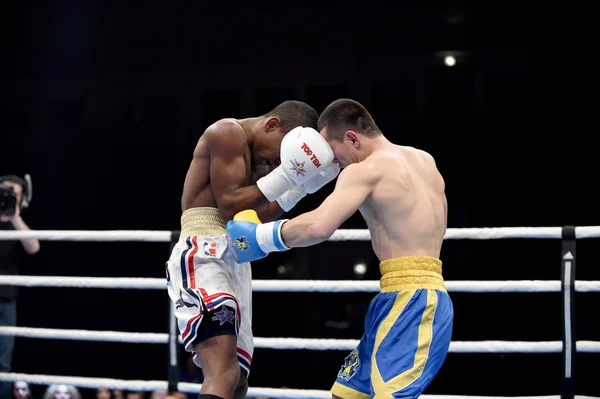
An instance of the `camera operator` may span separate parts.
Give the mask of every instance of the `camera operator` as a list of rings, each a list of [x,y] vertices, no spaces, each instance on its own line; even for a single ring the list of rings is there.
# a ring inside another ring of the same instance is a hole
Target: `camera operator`
[[[0,230],[29,230],[28,226],[21,217],[21,211],[29,206],[32,192],[30,176],[26,175],[24,179],[14,175],[0,177]],[[40,242],[36,239],[23,239],[19,241],[0,241],[0,275],[16,275],[19,271],[20,259],[23,253],[34,254],[40,250]],[[0,326],[16,326],[16,308],[17,286],[0,286]],[[11,369],[12,355],[15,337],[0,335],[0,372],[9,372]],[[7,382],[0,382],[0,398],[9,398],[11,391],[11,384]]]

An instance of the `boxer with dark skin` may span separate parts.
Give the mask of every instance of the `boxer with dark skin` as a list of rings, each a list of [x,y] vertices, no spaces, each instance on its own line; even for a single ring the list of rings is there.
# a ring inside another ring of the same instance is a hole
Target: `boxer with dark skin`
[[[167,263],[167,278],[169,294],[174,303],[180,332],[186,350],[194,354],[194,363],[202,369],[204,379],[199,398],[243,399],[246,395],[248,386],[247,379],[254,350],[251,327],[251,277],[250,264],[236,265],[228,253],[225,237],[225,222],[238,212],[248,208],[255,209],[264,220],[276,220],[291,204],[267,198],[255,183],[280,166],[280,146],[287,133],[298,126],[317,128],[318,113],[311,107],[300,101],[285,101],[263,116],[240,119],[222,119],[209,126],[198,140],[185,180],[181,200],[181,236]],[[294,196],[293,201],[298,202],[305,194]]]

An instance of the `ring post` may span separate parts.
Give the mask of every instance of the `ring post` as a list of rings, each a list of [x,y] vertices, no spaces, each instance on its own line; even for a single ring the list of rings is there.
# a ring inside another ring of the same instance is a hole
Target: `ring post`
[[[574,379],[576,348],[575,329],[575,271],[576,249],[576,238],[574,226],[564,226],[562,230],[561,271],[561,295],[562,299],[563,339],[562,361],[563,367],[563,383],[561,399],[574,399]]]
[[[179,367],[179,346],[176,319],[174,313],[174,304],[168,297],[169,303],[169,313],[168,318],[169,322],[168,343],[168,392],[170,393],[178,391],[179,375],[180,374]],[[171,231],[171,238],[169,248],[169,256],[170,256],[174,247],[178,240],[180,231]]]

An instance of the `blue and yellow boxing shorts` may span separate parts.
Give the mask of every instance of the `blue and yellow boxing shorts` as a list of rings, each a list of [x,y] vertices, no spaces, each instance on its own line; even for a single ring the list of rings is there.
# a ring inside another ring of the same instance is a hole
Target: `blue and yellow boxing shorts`
[[[371,301],[365,320],[365,332],[357,347],[347,357],[330,392],[335,395],[344,399],[387,398],[416,398],[426,389],[444,362],[451,340],[453,317],[453,305],[445,287],[441,272],[442,262],[434,257],[412,256],[386,260],[380,263],[381,279],[381,292]]]

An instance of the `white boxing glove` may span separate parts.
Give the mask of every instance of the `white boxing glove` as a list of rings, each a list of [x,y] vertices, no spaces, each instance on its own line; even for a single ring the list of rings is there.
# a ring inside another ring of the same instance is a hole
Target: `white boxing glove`
[[[340,172],[340,167],[338,162],[333,162],[328,166],[323,168],[321,172],[308,181],[300,186],[309,194],[313,194],[338,176]]]
[[[259,179],[256,184],[265,197],[271,202],[276,200],[293,187],[304,183],[313,178],[333,162],[334,156],[332,149],[323,137],[314,128],[296,127],[286,134],[281,144],[280,154],[281,164],[267,175]]]
[[[318,174],[308,181],[301,185],[293,187],[276,200],[283,211],[288,212],[303,198],[308,194],[313,194],[328,183],[337,177],[340,171],[339,162],[333,162],[332,164],[325,168]]]
[[[288,212],[303,198],[307,195],[307,193],[302,186],[294,186],[277,199],[277,202],[283,211]]]

